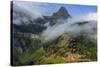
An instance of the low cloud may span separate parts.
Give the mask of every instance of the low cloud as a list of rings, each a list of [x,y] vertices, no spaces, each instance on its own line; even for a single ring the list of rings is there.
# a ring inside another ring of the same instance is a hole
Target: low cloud
[[[82,32],[89,37],[93,36],[91,37],[96,36],[96,31],[97,33],[96,29],[97,31],[97,14],[95,13],[90,13],[82,16],[73,17],[66,20],[61,21],[63,22],[57,23],[53,26],[49,26],[46,30],[42,31],[44,32],[40,35],[42,35],[43,38],[44,36],[44,41],[42,42],[46,42],[51,41],[55,39],[64,33],[67,33],[69,36],[74,37],[78,36],[81,32]]]
[[[23,23],[27,23],[31,21],[40,17],[43,18],[42,15],[43,17],[41,10],[39,10],[36,6],[32,6],[32,5],[31,1],[30,3],[21,1],[13,1],[13,23],[16,24],[21,24],[23,21]]]

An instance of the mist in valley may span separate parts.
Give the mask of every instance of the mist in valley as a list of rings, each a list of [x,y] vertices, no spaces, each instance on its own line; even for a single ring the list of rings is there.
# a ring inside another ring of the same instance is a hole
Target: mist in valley
[[[11,3],[12,7],[11,5],[12,12],[11,15],[12,17],[11,22],[13,30],[12,42],[13,42],[12,46],[13,50],[12,49],[13,53],[12,55],[13,57],[12,65],[27,65],[44,64],[48,64],[63,63],[87,61],[96,61],[97,59],[97,12],[91,12],[75,16],[72,16],[68,10],[64,6],[60,6],[55,12],[53,11],[51,16],[47,14],[48,15],[44,15],[43,11],[47,11],[45,10],[41,10],[42,7],[40,6],[44,3],[39,3],[37,4],[29,2],[24,2],[22,1],[20,2],[15,1]],[[46,7],[50,4],[44,4],[43,7]]]

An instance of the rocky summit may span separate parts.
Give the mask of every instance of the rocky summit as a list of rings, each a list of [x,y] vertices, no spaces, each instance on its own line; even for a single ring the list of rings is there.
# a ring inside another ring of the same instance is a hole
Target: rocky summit
[[[70,16],[66,8],[65,7],[61,7],[56,13],[53,13],[52,18],[55,19],[67,19],[69,16],[70,18]]]

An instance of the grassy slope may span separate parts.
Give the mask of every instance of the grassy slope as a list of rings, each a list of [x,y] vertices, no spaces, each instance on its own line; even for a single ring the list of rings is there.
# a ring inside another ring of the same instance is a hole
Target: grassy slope
[[[25,65],[40,64],[51,64],[64,63],[75,62],[92,61],[96,61],[97,59],[97,45],[96,40],[90,39],[84,39],[86,38],[82,36],[78,36],[77,38],[70,39],[66,34],[63,34],[63,35],[59,37],[59,38],[55,40],[51,43],[44,45],[45,46],[40,45],[40,39],[36,39],[32,38],[31,40],[31,44],[28,45],[32,45],[32,48],[30,49],[26,49],[28,50],[22,53],[22,54],[18,56],[18,62],[17,60],[16,65]]]

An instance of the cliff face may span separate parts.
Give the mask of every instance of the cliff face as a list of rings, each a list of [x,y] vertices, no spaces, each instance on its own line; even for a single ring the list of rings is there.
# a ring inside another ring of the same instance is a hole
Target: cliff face
[[[68,19],[70,17],[71,17],[69,13],[68,14],[68,10],[64,7],[61,7],[57,12],[53,13],[51,17],[51,22],[52,20],[51,25],[57,24],[56,23],[59,21],[57,20],[61,20]]]
[[[55,13],[53,13],[52,18],[54,19],[58,19],[56,20],[61,19],[67,19],[69,16],[70,18],[70,16],[66,8],[62,7]]]

